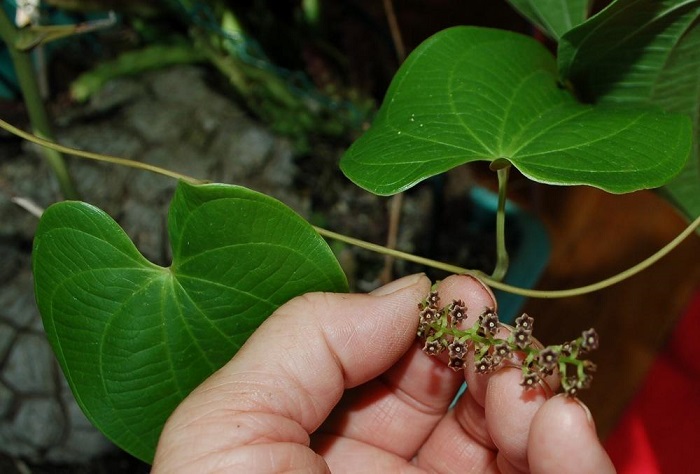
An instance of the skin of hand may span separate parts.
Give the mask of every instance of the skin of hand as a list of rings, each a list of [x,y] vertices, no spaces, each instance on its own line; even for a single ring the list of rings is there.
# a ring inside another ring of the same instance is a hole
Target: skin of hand
[[[391,283],[369,294],[312,293],[296,298],[279,308],[249,339],[232,360],[193,391],[173,413],[163,429],[151,473],[280,473],[284,472],[451,473],[609,473],[616,472],[597,437],[589,411],[579,401],[560,396],[550,397],[552,391],[543,387],[525,391],[519,386],[521,369],[508,367],[487,375],[476,374],[471,367],[455,373],[441,359],[424,354],[415,335],[418,323],[418,304],[430,290],[430,281],[423,275],[411,275]],[[485,307],[496,307],[492,293],[477,280],[467,276],[450,276],[439,285],[442,302],[462,299],[468,306],[467,326],[472,324]],[[465,378],[470,388],[452,409],[448,408]]]

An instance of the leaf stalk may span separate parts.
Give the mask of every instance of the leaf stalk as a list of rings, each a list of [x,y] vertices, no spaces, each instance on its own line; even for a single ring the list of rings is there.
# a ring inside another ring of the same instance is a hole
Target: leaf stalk
[[[502,281],[507,273],[509,262],[509,257],[506,246],[505,237],[505,226],[506,210],[507,188],[508,178],[511,165],[509,164],[497,169],[498,185],[498,204],[496,216],[496,245],[497,259],[495,268],[491,278],[497,281]]]

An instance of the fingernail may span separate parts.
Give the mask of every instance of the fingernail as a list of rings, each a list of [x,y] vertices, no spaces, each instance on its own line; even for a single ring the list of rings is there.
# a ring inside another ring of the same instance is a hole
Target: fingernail
[[[478,278],[472,275],[467,275],[465,274],[464,276],[471,279],[475,282],[479,284],[490,297],[493,302],[495,307],[492,309],[497,310],[497,301],[493,292],[492,289],[483,282]]]
[[[424,273],[420,273],[418,274],[410,275],[399,279],[389,283],[370,292],[371,295],[380,296],[385,296],[396,292],[414,285],[419,282],[422,278],[426,278]]]
[[[595,430],[595,422],[591,413],[588,407],[581,401],[577,398],[571,398],[562,393],[556,395],[557,398],[561,398],[568,402],[573,401],[582,409],[586,416],[588,422],[591,427]]]
[[[595,427],[595,423],[592,415],[589,409],[584,403],[577,399],[575,399],[578,405],[582,408],[586,415],[589,425],[594,428]]]

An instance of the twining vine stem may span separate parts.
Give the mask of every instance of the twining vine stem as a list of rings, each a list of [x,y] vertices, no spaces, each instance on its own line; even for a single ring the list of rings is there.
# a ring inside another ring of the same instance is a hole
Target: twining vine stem
[[[700,216],[693,221],[675,238],[655,253],[636,265],[613,276],[595,283],[576,288],[561,290],[535,290],[510,285],[499,281],[481,272],[418,256],[357,239],[314,226],[315,230],[322,236],[369,250],[456,274],[465,274],[475,276],[493,288],[519,295],[535,298],[563,298],[586,294],[606,288],[624,280],[646,269],[668,254],[700,226]],[[78,157],[130,167],[152,172],[194,184],[204,184],[210,181],[198,179],[162,168],[132,160],[83,151],[60,145],[23,131],[0,119],[0,127],[26,140],[50,149]]]
[[[182,180],[192,184],[204,184],[209,181],[198,179],[162,168],[133,160],[90,152],[80,150],[60,145],[54,142],[26,132],[0,119],[0,127],[21,138],[46,148],[66,154],[82,158],[129,167],[151,172],[169,177]]]
[[[511,293],[534,298],[562,298],[582,295],[606,288],[631,277],[649,267],[668,254],[675,248],[696,229],[700,226],[700,215],[678,235],[674,239],[648,258],[628,269],[613,276],[595,283],[576,288],[561,290],[535,290],[514,286],[498,281],[478,270],[472,270],[390,249],[374,244],[316,227],[318,233],[329,238],[384,254],[389,251],[398,258],[457,274],[468,274],[478,278],[491,287]]]

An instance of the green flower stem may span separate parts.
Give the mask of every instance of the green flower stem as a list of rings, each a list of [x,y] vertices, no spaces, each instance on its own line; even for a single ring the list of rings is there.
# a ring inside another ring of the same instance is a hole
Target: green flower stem
[[[498,205],[496,217],[496,232],[497,260],[495,269],[490,278],[501,282],[506,275],[509,264],[509,258],[505,241],[505,223],[506,211],[505,211],[507,195],[507,185],[510,168],[510,164],[507,165],[498,169],[497,168],[498,186]]]
[[[700,215],[691,223],[674,239],[654,254],[636,265],[618,274],[601,281],[588,285],[576,288],[563,290],[535,290],[513,286],[498,281],[481,272],[421,257],[350,237],[321,228],[313,227],[322,236],[382,254],[389,255],[423,265],[457,274],[467,274],[478,278],[491,287],[511,293],[534,298],[562,298],[587,294],[611,286],[636,274],[652,265],[669,253],[700,226]],[[82,151],[59,145],[47,140],[22,131],[0,119],[0,127],[26,140],[51,149],[75,156],[144,170],[196,184],[201,184],[208,181],[201,180],[155,166],[131,160]]]
[[[36,135],[41,138],[50,140],[54,138],[47,112],[41,97],[30,53],[26,51],[21,51],[16,47],[19,31],[10,20],[4,9],[0,7],[0,36],[5,43],[10,54],[24,99],[32,126]],[[57,150],[48,148],[42,148],[42,153],[52,169],[59,184],[60,189],[65,199],[78,199],[79,195],[69,174],[62,156]]]

